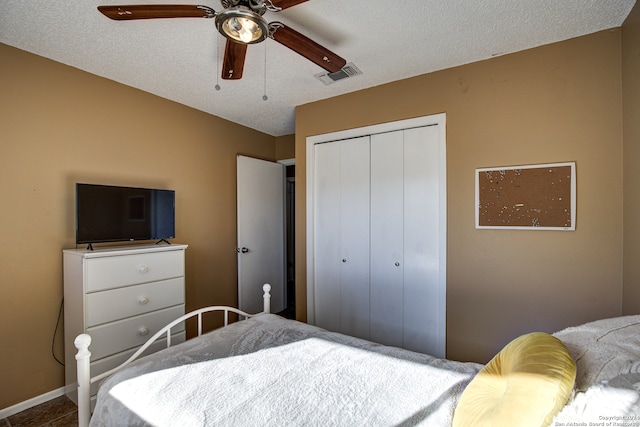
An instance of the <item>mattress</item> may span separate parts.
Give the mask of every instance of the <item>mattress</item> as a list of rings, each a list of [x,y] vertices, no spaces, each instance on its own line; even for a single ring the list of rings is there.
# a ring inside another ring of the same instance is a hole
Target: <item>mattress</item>
[[[459,395],[483,365],[446,360],[393,347],[389,347],[331,332],[309,325],[270,314],[263,314],[227,326],[141,359],[103,382],[99,390],[97,403],[91,421],[91,426],[272,426],[295,425],[342,426],[409,425],[450,426]]]

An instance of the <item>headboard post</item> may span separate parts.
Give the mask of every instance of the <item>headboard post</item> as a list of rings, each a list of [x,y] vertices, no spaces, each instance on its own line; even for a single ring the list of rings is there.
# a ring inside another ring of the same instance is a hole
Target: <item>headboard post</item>
[[[271,285],[269,284],[264,284],[263,286],[264,296],[263,294],[264,302],[264,307],[263,312],[268,314],[269,312],[270,314],[270,306],[271,294],[270,296]]]
[[[91,385],[90,378],[90,358],[91,354],[88,348],[91,343],[91,337],[87,334],[79,334],[73,342],[78,351],[75,357],[77,361],[78,402],[78,427],[88,427],[90,418],[90,389]]]

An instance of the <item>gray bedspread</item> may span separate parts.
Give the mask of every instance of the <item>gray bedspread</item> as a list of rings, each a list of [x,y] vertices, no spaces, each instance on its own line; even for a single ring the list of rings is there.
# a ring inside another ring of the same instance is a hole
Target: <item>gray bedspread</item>
[[[129,367],[105,380],[99,389],[98,401],[91,420],[91,426],[397,426],[411,425],[449,426],[460,394],[483,365],[445,360],[396,348],[383,346],[321,329],[274,315],[260,315],[253,318],[238,322],[141,359]]]

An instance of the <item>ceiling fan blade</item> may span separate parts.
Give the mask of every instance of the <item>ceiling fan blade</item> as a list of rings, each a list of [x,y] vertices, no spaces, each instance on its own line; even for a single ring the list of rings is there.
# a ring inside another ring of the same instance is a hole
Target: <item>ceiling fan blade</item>
[[[222,79],[227,80],[237,80],[242,78],[243,71],[246,54],[247,45],[234,42],[227,40],[225,50],[222,74]]]
[[[119,20],[151,19],[160,18],[202,17],[205,18],[211,18],[215,17],[215,11],[210,7],[198,5],[179,5],[157,4],[151,4],[149,5],[122,5],[98,6],[98,10],[110,19]]]
[[[284,9],[294,6],[298,4],[305,2],[309,0],[271,0],[271,4],[277,8]]]
[[[270,32],[270,36],[276,41],[298,53],[331,73],[341,70],[346,64],[346,60],[305,36],[279,22],[274,22],[269,24]]]

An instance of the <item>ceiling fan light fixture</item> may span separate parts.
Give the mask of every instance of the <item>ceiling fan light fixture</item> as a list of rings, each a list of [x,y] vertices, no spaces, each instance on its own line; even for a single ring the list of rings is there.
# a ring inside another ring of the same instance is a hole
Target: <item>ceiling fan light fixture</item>
[[[235,6],[224,10],[217,14],[215,19],[216,27],[221,34],[232,41],[244,44],[249,44],[258,43],[264,40],[268,37],[268,23],[263,17],[244,6]]]

